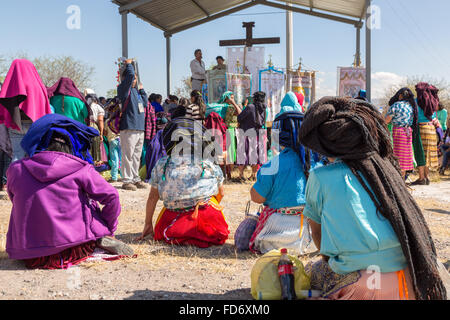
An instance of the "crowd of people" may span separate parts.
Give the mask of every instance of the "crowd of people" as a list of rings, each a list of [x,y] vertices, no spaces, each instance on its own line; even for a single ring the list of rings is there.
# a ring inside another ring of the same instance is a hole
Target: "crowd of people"
[[[63,78],[50,88],[44,86],[34,66],[28,60],[14,60],[0,92],[0,121],[4,127],[1,131],[0,149],[12,159],[4,179],[12,206],[6,249],[10,259],[23,260],[28,268],[66,268],[85,260],[97,247],[118,255],[133,255],[133,248],[114,237],[121,209],[118,191],[100,175],[101,167],[110,163],[111,181],[118,181],[119,170],[122,178],[122,188],[130,191],[150,186],[143,229],[138,241],[150,238],[177,245],[191,245],[203,248],[226,243],[230,233],[222,200],[226,196],[224,184],[236,164],[239,168],[239,181],[244,181],[244,166],[252,166],[250,198],[264,207],[247,245],[255,254],[286,247],[292,249],[302,245],[304,237],[310,236],[322,256],[321,260],[306,267],[310,275],[312,289],[320,290],[326,299],[446,299],[446,290],[440,275],[435,245],[421,210],[408,190],[404,177],[417,165],[420,178],[412,184],[429,184],[429,170],[437,167],[438,149],[445,153],[443,167],[448,159],[448,128],[443,135],[442,115],[436,88],[426,83],[416,85],[417,97],[407,88],[402,89],[391,99],[385,118],[366,98],[324,97],[304,111],[302,95],[287,92],[270,130],[266,128],[266,93],[258,91],[244,101],[235,101],[234,92],[225,92],[220,101],[227,109],[225,118],[209,110],[197,87],[188,98],[169,97],[164,102],[161,95],[147,93],[139,82],[131,60],[127,60],[120,72],[120,81],[116,97],[105,101],[87,90],[83,96],[70,79]],[[380,285],[373,287],[368,285],[373,265],[380,271]],[[154,224],[155,208],[160,199],[164,204]],[[269,143],[275,152],[269,159],[267,155]],[[392,137],[387,125],[392,123]]]
[[[429,172],[430,168],[434,170],[439,168],[439,172],[443,175],[448,164],[448,157],[449,133],[447,129],[447,123],[450,119],[447,118],[447,112],[439,102],[438,89],[432,85],[422,82],[414,86],[418,96],[416,98],[410,88],[404,88],[400,89],[390,100],[385,120],[391,127],[394,154],[398,159],[403,178],[409,172],[413,171],[416,166],[420,177],[410,185],[430,185]],[[440,166],[439,167],[438,157],[439,151],[444,155]]]

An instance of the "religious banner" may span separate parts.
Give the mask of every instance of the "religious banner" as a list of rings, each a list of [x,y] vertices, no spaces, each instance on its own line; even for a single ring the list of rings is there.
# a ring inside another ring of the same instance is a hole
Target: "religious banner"
[[[222,95],[227,89],[226,70],[207,70],[208,93],[208,103],[214,103],[218,102]]]
[[[264,47],[250,47],[246,48],[238,47],[232,47],[227,49],[227,72],[235,74],[251,74],[253,83],[252,84],[252,90],[251,94],[257,91],[259,87],[259,81],[258,70],[265,68],[265,63],[264,59],[265,49]]]
[[[285,93],[285,77],[284,73],[280,72],[268,71],[260,72],[260,91],[266,92],[266,104],[268,109],[266,122],[273,122],[276,115],[280,112],[281,108],[281,102],[284,97]]]
[[[234,94],[236,103],[241,104],[245,101],[245,99],[251,95],[252,89],[252,74],[240,74],[226,73],[227,83],[227,91],[232,91]]]
[[[365,90],[366,86],[366,68],[350,67],[338,67],[338,96],[342,97],[349,96],[353,98],[357,97],[360,90]]]
[[[305,96],[303,106],[306,111],[310,105],[314,102],[315,98],[315,72],[307,71],[301,71],[295,70],[297,71],[288,71],[288,80],[289,86],[293,92],[301,93]]]

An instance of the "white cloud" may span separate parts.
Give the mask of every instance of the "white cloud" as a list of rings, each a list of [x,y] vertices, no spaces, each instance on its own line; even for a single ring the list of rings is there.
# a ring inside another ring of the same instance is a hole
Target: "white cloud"
[[[372,73],[372,99],[378,99],[383,98],[387,90],[391,87],[395,87],[404,84],[406,81],[407,77],[396,74],[394,73],[381,71],[379,72]],[[324,96],[336,96],[337,74],[336,72],[322,72],[320,71],[316,73],[316,98],[317,100]]]
[[[376,72],[372,74],[372,95],[373,99],[378,99],[384,97],[387,90],[392,87],[397,87],[402,84],[406,82],[407,78],[406,76],[402,76],[394,73],[388,72]]]
[[[316,73],[316,100],[318,100],[323,97],[326,96],[336,96],[336,73],[332,72],[322,72],[320,71]]]

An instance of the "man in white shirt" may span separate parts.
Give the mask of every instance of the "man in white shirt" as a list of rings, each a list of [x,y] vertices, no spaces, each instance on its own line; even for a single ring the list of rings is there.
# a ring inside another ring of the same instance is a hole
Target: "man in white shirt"
[[[202,60],[202,53],[200,49],[196,49],[194,53],[195,57],[196,58],[191,61],[190,66],[192,75],[191,78],[192,86],[192,90],[199,90],[201,93],[203,83],[206,83],[206,73],[205,64]]]

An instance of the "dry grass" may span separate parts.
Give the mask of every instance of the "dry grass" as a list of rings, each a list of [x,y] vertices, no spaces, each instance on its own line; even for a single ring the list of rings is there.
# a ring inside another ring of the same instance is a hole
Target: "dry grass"
[[[84,280],[82,289],[70,292],[70,299],[89,299],[93,293],[112,299],[134,298],[139,299],[169,299],[173,298],[190,299],[219,299],[223,298],[240,299],[249,299],[250,271],[258,256],[249,252],[235,252],[233,236],[236,228],[243,219],[246,204],[249,199],[249,191],[251,184],[231,184],[225,184],[226,195],[223,200],[224,211],[231,233],[225,245],[203,249],[190,246],[178,246],[152,241],[134,241],[140,234],[144,225],[145,213],[145,206],[148,190],[139,191],[132,193],[119,190],[123,210],[119,219],[119,224],[116,236],[133,247],[137,257],[111,262],[95,262],[83,263],[80,267]],[[2,200],[0,204],[0,282],[8,284],[0,292],[0,300],[4,289],[5,298],[25,298],[20,294],[22,287],[29,288],[31,292],[29,298],[56,298],[49,292],[58,291],[65,292],[66,273],[51,270],[52,280],[41,283],[48,271],[33,271],[25,270],[20,262],[10,261],[5,252],[6,235],[11,207],[10,202]],[[434,199],[417,199],[434,237],[440,260],[446,263],[450,258],[450,224],[448,202],[446,207],[440,202]],[[444,178],[433,176],[433,181],[449,182],[448,177]],[[251,211],[258,210],[258,205],[252,204]],[[158,203],[156,213],[161,209],[162,204]],[[304,257],[302,261],[307,262],[310,258]],[[27,283],[19,283],[22,279]],[[38,289],[35,284],[40,284]]]

